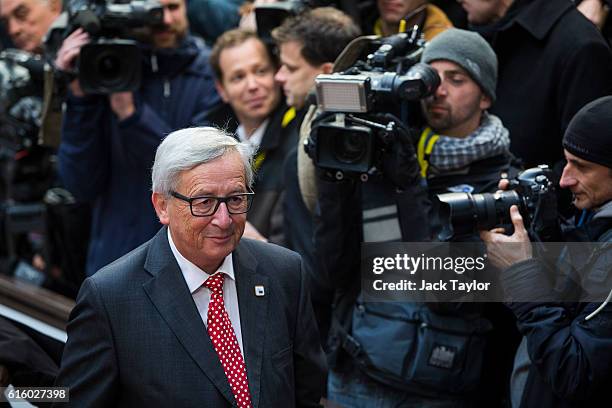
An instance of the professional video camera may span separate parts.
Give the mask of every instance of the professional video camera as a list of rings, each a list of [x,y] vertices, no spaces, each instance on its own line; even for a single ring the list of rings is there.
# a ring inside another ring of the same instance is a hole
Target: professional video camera
[[[439,236],[440,240],[448,240],[452,238],[471,235],[480,230],[488,230],[497,226],[511,223],[509,210],[512,205],[517,205],[523,217],[526,227],[532,238],[538,241],[553,241],[558,232],[557,189],[558,179],[550,168],[546,164],[522,171],[515,179],[510,181],[509,190],[493,193],[476,194],[462,193],[450,193],[437,195],[440,202],[439,212],[443,227]]]
[[[19,49],[9,49],[0,51],[0,207],[5,201],[30,202],[41,199],[51,182],[53,162],[51,153],[39,144],[39,132],[41,120],[44,63],[41,57]]]
[[[424,42],[420,37],[419,30],[416,26],[412,31],[380,39],[372,40],[361,50],[366,59],[358,59],[355,64],[342,72],[326,75],[319,75],[316,79],[316,91],[319,108],[323,113],[312,127],[311,135],[305,147],[316,166],[334,172],[336,179],[341,179],[348,173],[359,174],[362,180],[366,180],[370,172],[383,169],[382,158],[387,149],[391,149],[394,141],[401,137],[409,137],[408,125],[408,114],[411,108],[409,104],[433,94],[440,83],[439,75],[430,66],[418,62],[423,50]],[[342,54],[351,53],[352,42]]]
[[[134,39],[140,35],[137,31],[163,25],[163,9],[157,0],[135,0],[122,4],[116,4],[102,0],[74,0],[68,4],[69,19],[67,34],[81,27],[93,37],[92,42],[82,47],[79,57],[77,71],[81,88],[85,93],[94,94],[106,94],[116,92],[137,90],[140,85],[141,77],[141,53],[139,47]]]
[[[31,147],[37,143],[42,103],[42,98],[44,61],[40,57],[19,49],[7,49],[0,52],[0,138],[2,147],[14,152]]]

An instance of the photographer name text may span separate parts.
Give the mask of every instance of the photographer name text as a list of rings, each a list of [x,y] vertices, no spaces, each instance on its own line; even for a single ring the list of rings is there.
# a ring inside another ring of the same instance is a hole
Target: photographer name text
[[[423,292],[454,291],[458,291],[468,293],[475,291],[480,291],[484,292],[490,289],[491,282],[480,282],[476,280],[472,280],[471,282],[463,282],[456,279],[451,279],[447,281],[441,280],[437,282],[430,282],[422,279],[419,286],[416,281],[403,280],[396,282],[385,282],[381,279],[372,281],[372,286],[375,291],[419,291]]]

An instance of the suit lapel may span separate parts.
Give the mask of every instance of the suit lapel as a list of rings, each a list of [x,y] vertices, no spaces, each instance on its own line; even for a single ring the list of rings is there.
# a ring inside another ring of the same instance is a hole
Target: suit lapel
[[[264,287],[264,292],[269,290],[268,277],[259,271],[256,258],[245,243],[241,243],[234,252],[234,264],[239,306],[243,345],[250,393],[255,408],[259,407],[262,371],[262,365],[265,341],[267,312],[269,293],[265,293],[261,296],[255,296],[255,286],[260,285]]]
[[[167,228],[163,227],[152,241],[148,253],[145,268],[154,278],[143,285],[144,290],[164,320],[177,337],[179,341],[203,372],[229,402],[234,405],[235,401],[229,383],[224,373],[207,331],[170,248],[167,238]]]

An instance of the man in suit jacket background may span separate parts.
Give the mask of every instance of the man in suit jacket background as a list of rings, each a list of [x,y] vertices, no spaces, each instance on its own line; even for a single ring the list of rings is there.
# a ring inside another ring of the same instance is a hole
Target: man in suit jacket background
[[[241,238],[253,194],[250,189],[253,179],[250,148],[221,131],[211,128],[188,128],[171,133],[158,148],[153,169],[152,202],[163,227],[153,239],[88,278],[82,286],[68,326],[68,337],[57,385],[70,387],[70,405],[81,407],[138,406],[159,407],[270,407],[317,406],[323,391],[325,365],[300,258],[297,254],[277,246]]]

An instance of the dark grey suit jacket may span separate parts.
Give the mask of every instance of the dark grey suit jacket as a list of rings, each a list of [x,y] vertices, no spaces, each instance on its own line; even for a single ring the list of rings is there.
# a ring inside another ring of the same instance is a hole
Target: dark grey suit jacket
[[[218,407],[235,406],[233,395],[201,318],[168,243],[166,226],[153,239],[101,270],[85,281],[80,291],[68,325],[68,339],[64,352],[57,385],[70,387],[70,405],[77,407]],[[318,406],[325,382],[325,362],[299,255],[274,245],[243,239],[233,254],[244,350],[251,396],[255,407]],[[264,285],[265,295],[257,298],[254,292],[254,285]]]

